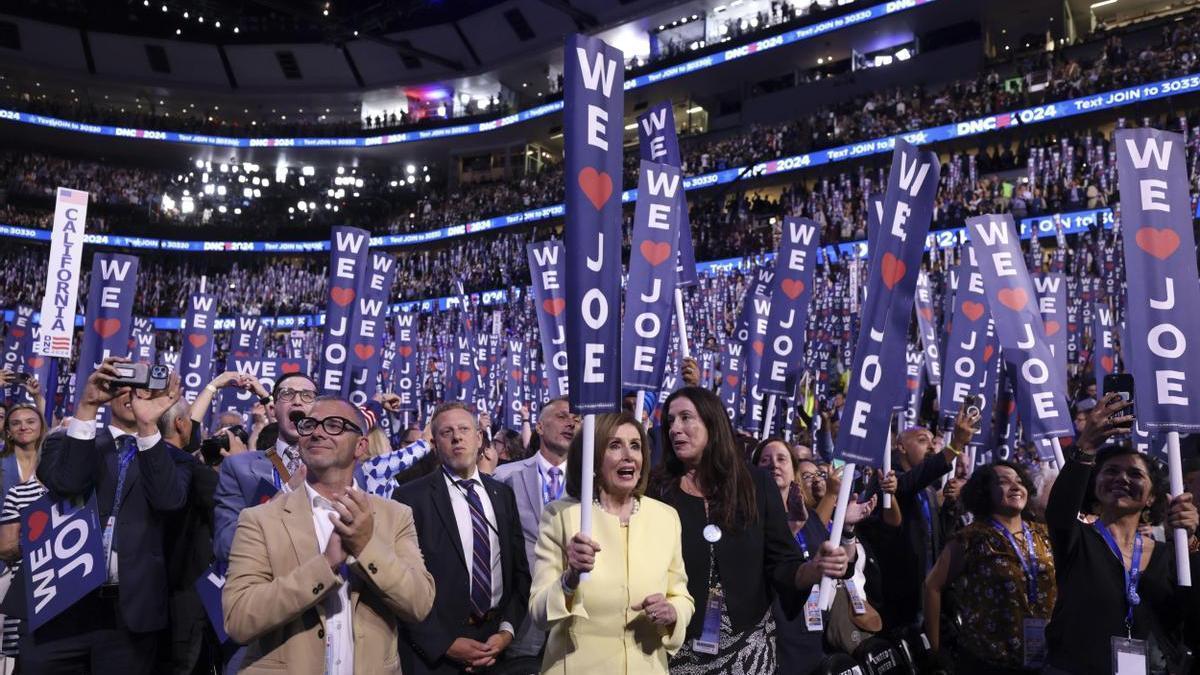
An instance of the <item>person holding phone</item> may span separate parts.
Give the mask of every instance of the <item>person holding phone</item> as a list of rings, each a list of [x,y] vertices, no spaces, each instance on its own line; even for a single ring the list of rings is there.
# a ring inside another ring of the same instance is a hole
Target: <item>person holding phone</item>
[[[1048,673],[1085,673],[1108,672],[1117,660],[1140,663],[1147,673],[1151,639],[1167,660],[1172,662],[1173,633],[1196,602],[1193,590],[1178,586],[1172,540],[1158,542],[1142,531],[1147,525],[1186,529],[1193,542],[1199,520],[1193,495],[1185,492],[1171,499],[1164,469],[1156,461],[1121,443],[1100,449],[1107,438],[1128,433],[1134,416],[1125,413],[1130,404],[1115,392],[1107,392],[1090,412],[1076,441],[1076,447],[1053,486],[1046,511],[1058,585],[1058,599],[1047,629]],[[1080,512],[1097,516],[1093,523],[1080,520]],[[1200,557],[1192,554],[1192,567],[1200,563]]]

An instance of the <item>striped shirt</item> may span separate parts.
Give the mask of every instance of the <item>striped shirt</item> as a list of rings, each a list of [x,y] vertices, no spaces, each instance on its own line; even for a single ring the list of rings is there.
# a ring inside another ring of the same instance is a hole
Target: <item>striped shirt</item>
[[[26,482],[17,484],[10,488],[4,498],[3,507],[0,511],[0,525],[20,522],[21,514],[28,506],[48,492],[48,491],[35,477]],[[0,637],[0,653],[14,658],[18,653],[18,643],[21,620],[13,617],[4,617],[2,633]],[[12,574],[16,573],[21,565],[21,558],[8,564]],[[20,588],[10,588],[10,592],[21,592]]]

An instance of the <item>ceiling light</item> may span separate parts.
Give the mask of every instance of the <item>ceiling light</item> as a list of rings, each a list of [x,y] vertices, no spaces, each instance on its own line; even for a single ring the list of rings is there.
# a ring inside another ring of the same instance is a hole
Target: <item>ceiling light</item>
[[[1114,4],[1118,1],[1116,0],[1102,0],[1091,4],[1090,7],[1092,9],[1109,5]]]
[[[164,12],[164,13],[168,11],[168,8],[165,4],[161,6],[161,11]]]

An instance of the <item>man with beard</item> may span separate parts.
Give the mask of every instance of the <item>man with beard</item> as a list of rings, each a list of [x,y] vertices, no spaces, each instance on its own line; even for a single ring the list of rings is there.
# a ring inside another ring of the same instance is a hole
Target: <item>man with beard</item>
[[[578,426],[578,417],[570,412],[568,400],[564,397],[551,400],[541,409],[536,429],[541,439],[539,451],[528,459],[503,465],[498,468],[495,478],[513,489],[521,522],[529,568],[533,569],[540,520],[543,506],[562,497],[565,484],[567,451]],[[527,619],[522,625],[509,651],[514,656],[534,656],[540,653],[545,640],[545,633],[537,630]]]

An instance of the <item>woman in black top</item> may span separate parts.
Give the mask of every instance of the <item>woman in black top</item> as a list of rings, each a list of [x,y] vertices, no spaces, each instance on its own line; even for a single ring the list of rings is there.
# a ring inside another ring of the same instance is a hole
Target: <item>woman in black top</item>
[[[682,546],[689,591],[696,602],[696,613],[688,626],[685,645],[669,662],[673,675],[726,672],[772,675],[776,672],[774,625],[770,610],[773,593],[779,593],[791,617],[802,610],[810,588],[824,575],[840,578],[846,571],[847,559],[843,550],[828,543],[822,544],[811,562],[804,563],[795,549],[778,492],[764,472],[750,469],[735,449],[733,433],[721,402],[711,391],[698,387],[683,387],[665,401],[666,422],[663,426],[663,462],[654,472],[651,495],[676,507],[682,526]]]
[[[1167,528],[1184,528],[1194,538],[1199,517],[1191,495],[1186,492],[1172,499],[1160,465],[1126,445],[1112,446],[1096,452],[1107,436],[1128,432],[1132,416],[1116,414],[1129,404],[1110,392],[1087,416],[1077,439],[1078,450],[1057,478],[1050,494],[1046,515],[1056,566],[1058,599],[1046,630],[1049,672],[1084,673],[1109,673],[1113,667],[1112,637],[1159,641],[1175,631],[1190,603],[1196,602],[1192,590],[1177,586],[1173,544],[1157,542],[1139,530],[1144,525],[1166,524]],[[1099,516],[1093,524],[1080,521],[1079,511]],[[1136,578],[1131,573],[1133,560],[1138,560]]]

